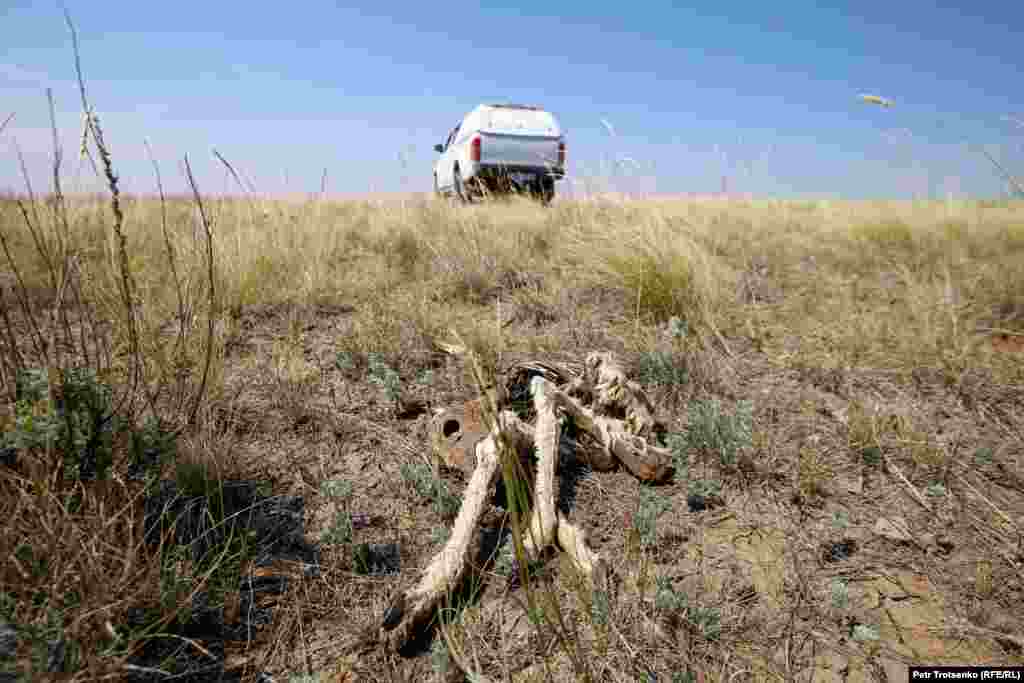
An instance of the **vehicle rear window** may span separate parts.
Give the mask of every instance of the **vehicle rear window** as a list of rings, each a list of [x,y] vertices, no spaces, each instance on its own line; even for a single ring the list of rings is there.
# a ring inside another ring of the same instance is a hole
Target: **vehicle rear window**
[[[525,131],[537,133],[559,134],[558,126],[553,116],[548,112],[523,109],[515,109],[504,108],[486,110],[483,115],[483,128],[498,131]]]

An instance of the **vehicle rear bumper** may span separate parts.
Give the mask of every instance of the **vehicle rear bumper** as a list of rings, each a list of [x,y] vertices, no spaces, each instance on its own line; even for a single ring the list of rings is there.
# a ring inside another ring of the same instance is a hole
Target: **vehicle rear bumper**
[[[561,179],[565,176],[564,168],[554,166],[550,167],[529,165],[516,165],[481,163],[476,163],[474,175],[487,178],[492,178],[512,174],[528,174],[532,175],[553,177],[555,179]]]

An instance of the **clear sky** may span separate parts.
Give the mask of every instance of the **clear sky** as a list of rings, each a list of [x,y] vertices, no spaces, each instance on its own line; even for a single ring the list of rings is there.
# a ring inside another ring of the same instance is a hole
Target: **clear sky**
[[[571,174],[579,180],[601,178],[613,190],[661,193],[718,192],[726,175],[729,190],[764,196],[904,197],[916,193],[998,196],[1006,187],[979,150],[983,146],[1017,174],[1024,173],[1024,3],[1008,0],[977,0],[956,5],[915,0],[849,2],[691,2],[520,2],[517,7],[457,2],[231,2],[227,0],[149,2],[65,0],[78,28],[84,74],[126,192],[151,192],[156,187],[143,142],[148,138],[170,192],[184,189],[179,162],[187,153],[203,191],[222,192],[232,188],[210,150],[220,151],[263,193],[315,192],[326,170],[329,193],[425,191],[431,187],[432,148],[465,113],[479,102],[510,101],[540,104],[557,114],[566,130]],[[45,187],[51,150],[45,88],[52,87],[70,177],[77,162],[81,120],[70,37],[58,2],[0,0],[0,119],[16,114],[0,141],[0,191],[22,189],[15,139],[37,188]],[[896,103],[888,109],[858,101],[860,93],[878,94]]]

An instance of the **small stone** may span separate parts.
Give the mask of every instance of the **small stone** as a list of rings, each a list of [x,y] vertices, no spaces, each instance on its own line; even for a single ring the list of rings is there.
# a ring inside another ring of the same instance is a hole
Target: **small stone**
[[[873,532],[877,535],[899,542],[910,542],[912,538],[910,531],[905,518],[898,516],[888,518],[879,518],[876,522],[873,528]]]

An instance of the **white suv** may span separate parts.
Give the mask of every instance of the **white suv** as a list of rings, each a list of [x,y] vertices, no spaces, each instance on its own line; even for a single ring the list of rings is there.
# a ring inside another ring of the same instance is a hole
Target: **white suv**
[[[445,142],[434,147],[440,156],[434,165],[434,188],[437,195],[452,195],[460,201],[469,201],[480,196],[514,191],[525,192],[537,197],[546,204],[554,198],[555,181],[564,177],[566,152],[564,135],[554,115],[538,107],[512,104],[483,104],[471,111],[449,134]]]

